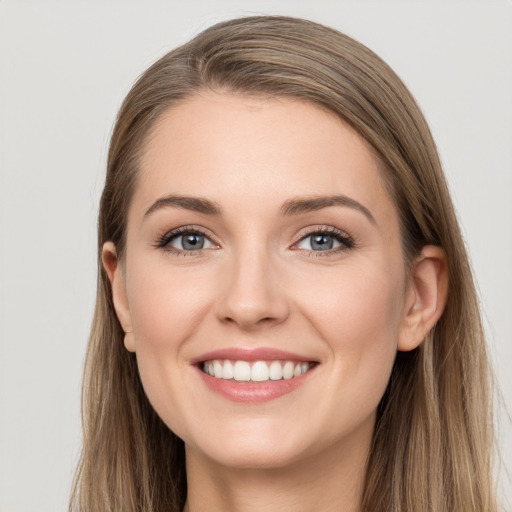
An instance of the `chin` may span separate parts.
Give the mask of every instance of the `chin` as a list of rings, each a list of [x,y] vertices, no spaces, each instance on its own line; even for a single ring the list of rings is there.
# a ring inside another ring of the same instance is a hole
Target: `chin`
[[[184,439],[188,456],[190,452],[208,459],[215,464],[225,467],[240,469],[276,469],[288,467],[307,459],[324,450],[332,443],[331,435],[323,436],[313,435],[316,430],[314,425],[305,426],[307,422],[303,423],[304,428],[295,428],[287,422],[269,421],[269,418],[236,422],[215,431],[222,433],[218,436],[210,434],[199,436],[194,439]]]
[[[213,446],[198,447],[202,452],[202,454],[218,465],[235,469],[277,469],[289,466],[301,460],[302,451],[300,447],[287,447],[279,446],[279,443],[261,441],[261,440],[249,443],[247,441],[239,443],[225,442],[221,445]]]
[[[370,445],[375,423],[375,410],[359,418],[356,413],[344,422],[336,422],[323,417],[323,421],[314,422],[306,414],[298,414],[294,422],[288,418],[252,417],[210,426],[208,430],[199,431],[190,430],[185,438],[187,457],[191,456],[217,466],[236,469],[281,469],[294,467],[299,471],[301,466],[310,470],[315,461],[354,457],[355,452],[366,453]]]

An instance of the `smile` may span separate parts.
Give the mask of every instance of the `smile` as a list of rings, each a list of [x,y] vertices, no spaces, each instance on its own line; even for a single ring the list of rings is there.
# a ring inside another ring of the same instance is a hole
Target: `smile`
[[[220,349],[203,354],[190,361],[200,379],[210,391],[234,402],[252,404],[270,401],[288,394],[300,388],[316,374],[321,361],[313,359],[310,354],[293,353],[269,347],[242,347],[238,346]]]
[[[301,376],[309,371],[314,363],[281,360],[265,361],[225,360],[216,359],[205,361],[202,365],[203,372],[217,379],[232,380],[240,382],[260,382],[288,380]]]

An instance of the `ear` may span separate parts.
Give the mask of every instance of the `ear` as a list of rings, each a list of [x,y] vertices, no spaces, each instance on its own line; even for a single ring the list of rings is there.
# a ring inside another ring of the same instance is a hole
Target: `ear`
[[[448,291],[448,273],[445,253],[441,247],[425,246],[411,268],[410,280],[406,296],[404,316],[400,329],[397,349],[400,351],[410,351],[419,346],[439,319],[445,308]]]
[[[127,350],[135,353],[135,346],[130,312],[127,299],[125,281],[122,269],[117,254],[115,245],[109,241],[104,244],[102,250],[102,263],[111,284],[113,304],[119,321],[125,333],[124,343]]]

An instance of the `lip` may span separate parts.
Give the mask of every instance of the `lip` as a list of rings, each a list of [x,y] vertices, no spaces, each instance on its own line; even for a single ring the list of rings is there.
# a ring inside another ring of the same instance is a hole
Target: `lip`
[[[257,361],[288,360],[296,362],[318,362],[313,358],[298,354],[267,347],[250,348],[242,347],[233,347],[229,348],[215,350],[204,354],[191,360],[191,364],[196,365],[199,363],[210,360],[241,360],[250,362]]]
[[[243,403],[260,403],[276,399],[295,390],[304,384],[315,371],[318,365],[317,363],[306,373],[288,380],[283,379],[275,381],[255,382],[238,381],[215,378],[205,373],[200,367],[200,363],[211,360],[241,360],[251,362],[255,361],[290,360],[296,362],[319,362],[305,356],[268,347],[251,348],[234,347],[232,348],[215,350],[204,354],[191,361],[203,383],[213,392],[234,402]]]
[[[234,402],[260,403],[276,399],[295,390],[302,385],[309,378],[311,373],[315,372],[316,367],[314,367],[304,374],[300,376],[287,380],[256,382],[243,382],[231,380],[227,380],[213,377],[205,373],[197,366],[195,366],[202,380],[210,390]]]

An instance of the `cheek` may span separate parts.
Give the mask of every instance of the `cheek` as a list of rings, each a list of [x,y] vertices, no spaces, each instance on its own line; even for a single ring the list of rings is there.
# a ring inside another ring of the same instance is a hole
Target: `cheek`
[[[182,419],[176,412],[187,406],[183,402],[183,388],[188,386],[189,371],[187,359],[183,356],[184,350],[195,337],[212,297],[212,286],[209,279],[200,272],[192,273],[171,271],[168,267],[155,265],[155,260],[146,264],[134,261],[132,269],[128,269],[127,291],[136,349],[138,367],[144,389],[152,405],[168,425],[172,425],[175,432],[179,433]]]
[[[303,312],[330,340],[333,350],[352,345],[356,348],[362,345],[374,345],[377,341],[397,334],[402,312],[402,277],[393,269],[388,267],[384,269],[359,266],[348,266],[339,271],[334,268],[332,272],[316,276],[315,283],[316,293],[305,282],[302,291],[297,291],[297,296],[301,298],[301,307]]]
[[[330,277],[326,275],[317,281],[317,288],[324,291],[301,301],[301,310],[323,340],[330,355],[329,359],[332,363],[333,378],[332,383],[334,393],[342,386],[346,392],[339,395],[343,407],[350,400],[363,402],[373,407],[378,404],[386,387],[396,354],[400,322],[402,318],[403,301],[402,288],[403,277],[393,268],[386,268],[385,272],[378,268],[373,273],[370,266],[347,269]],[[302,292],[301,297],[309,297]]]
[[[198,326],[199,318],[203,315],[206,304],[211,297],[210,279],[201,272],[191,273],[175,271],[156,265],[152,261],[152,265],[134,265],[134,271],[130,274],[131,278],[128,284],[128,298],[133,328],[136,338],[142,350],[150,347],[154,351],[168,351],[172,349],[178,350],[182,342],[188,339]],[[137,272],[137,268],[146,268],[145,272]]]

